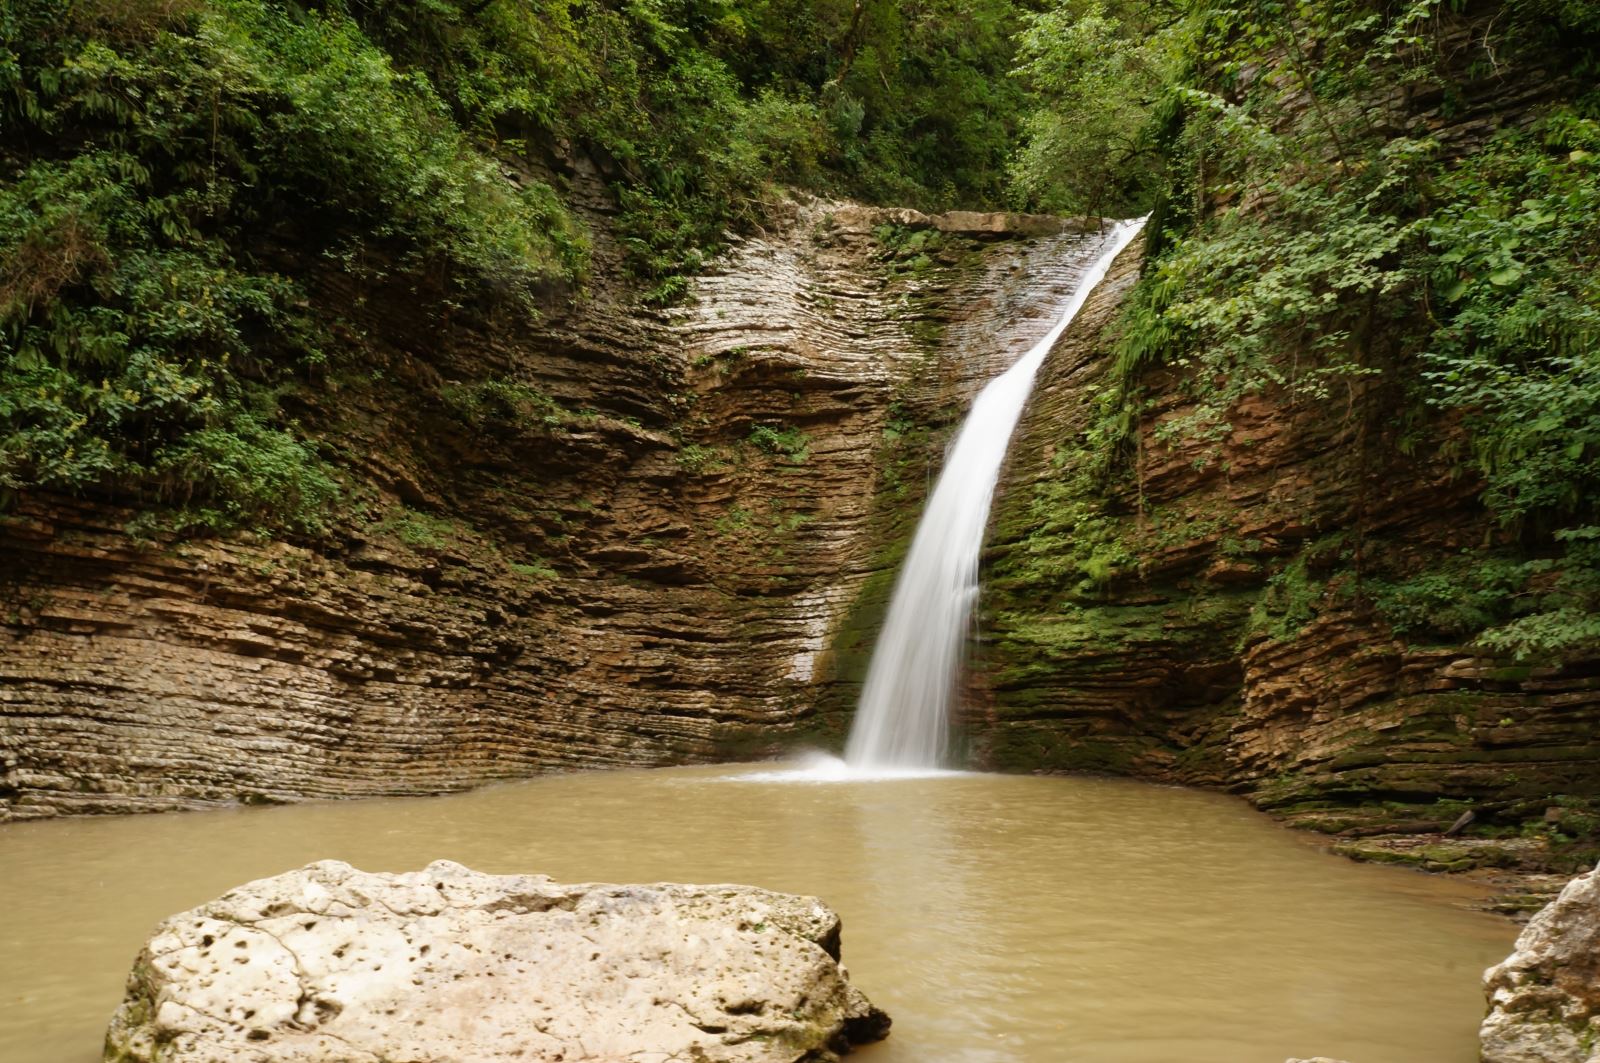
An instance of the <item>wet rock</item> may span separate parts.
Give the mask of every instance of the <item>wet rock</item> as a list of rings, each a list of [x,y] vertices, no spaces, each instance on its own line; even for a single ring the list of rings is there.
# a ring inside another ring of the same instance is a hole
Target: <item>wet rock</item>
[[[1128,374],[1117,353],[1128,334],[1119,307],[1140,266],[1131,248],[1042,365],[994,503],[966,724],[977,760],[1001,768],[1106,771],[1231,790],[1284,817],[1362,803],[1415,805],[1419,822],[1441,796],[1482,805],[1596,794],[1600,770],[1600,654],[1547,670],[1394,629],[1374,607],[1370,581],[1407,579],[1504,539],[1471,476],[1458,475],[1455,449],[1466,444],[1457,422],[1430,424],[1437,447],[1394,416],[1398,394],[1376,377],[1353,383],[1339,402],[1305,403],[1294,390],[1269,388],[1240,398],[1206,432],[1215,383],[1177,359]],[[1522,126],[1560,88],[1540,77],[1457,70],[1452,76],[1461,111],[1403,89],[1370,112],[1431,129],[1446,152],[1469,152],[1482,141],[1488,121]],[[1440,40],[1470,40],[1493,15],[1486,8],[1439,20]],[[1127,424],[1106,418],[1106,399],[1132,387],[1140,401],[1120,407]],[[1566,876],[1576,869],[1554,846],[1544,867]],[[1579,809],[1579,824],[1559,831],[1589,842],[1590,814]],[[1108,474],[1106,432],[1123,437]],[[1441,823],[1421,829],[1443,832],[1463,810],[1456,802]],[[1519,826],[1530,814],[1502,815],[1492,827]],[[1310,355],[1285,348],[1303,366]]]
[[[94,499],[27,494],[0,519],[0,821],[75,814],[155,811],[209,804],[444,792],[564,768],[669,764],[768,755],[799,744],[833,744],[854,701],[856,651],[838,652],[838,632],[867,637],[862,589],[886,586],[948,432],[980,385],[1045,333],[1095,246],[1074,224],[1009,215],[934,216],[807,199],[741,241],[694,283],[694,298],[670,311],[640,305],[600,267],[590,299],[548,307],[539,320],[459,314],[445,326],[428,315],[409,284],[369,290],[335,270],[315,297],[351,323],[352,356],[385,369],[306,396],[305,423],[341,452],[376,495],[327,539],[290,544],[239,536],[140,543],[124,530],[141,515]],[[467,400],[510,382],[555,404],[531,413]],[[595,226],[597,264],[605,265],[604,221]],[[895,241],[915,228],[917,252]]]
[[[1600,868],[1571,880],[1554,901],[1533,917],[1518,939],[1512,955],[1484,973],[1490,1011],[1480,1030],[1483,1063],[1593,1063],[1600,1060],[1600,872]]]
[[[104,1058],[115,1063],[324,1063],[387,1060],[557,1061],[694,1059],[711,1063],[828,1060],[887,1034],[890,1020],[851,985],[839,960],[840,922],[819,900],[735,885],[562,885],[542,876],[493,876],[442,860],[411,874],[375,874],[329,860],[248,884],[160,924],[135,963],[124,1002],[112,1020]]]

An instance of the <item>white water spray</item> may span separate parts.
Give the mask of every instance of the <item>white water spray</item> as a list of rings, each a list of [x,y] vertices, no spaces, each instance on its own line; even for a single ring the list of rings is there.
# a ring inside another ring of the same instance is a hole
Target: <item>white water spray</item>
[[[978,563],[992,498],[1009,442],[1043,360],[1109,270],[1113,260],[1142,228],[1144,220],[1117,222],[1051,331],[1006,371],[981,390],[954,443],[919,524],[892,595],[886,622],[875,648],[846,751],[846,761],[853,770],[936,768],[947,751],[951,697],[962,666],[969,622],[978,593]]]

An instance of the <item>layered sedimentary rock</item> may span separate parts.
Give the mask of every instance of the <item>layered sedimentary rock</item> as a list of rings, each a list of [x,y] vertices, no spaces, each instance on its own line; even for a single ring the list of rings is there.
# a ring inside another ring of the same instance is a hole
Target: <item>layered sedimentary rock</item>
[[[1484,973],[1489,1012],[1480,1030],[1483,1063],[1589,1063],[1600,1058],[1600,873],[1599,869],[1571,880],[1556,899],[1534,917],[1520,935],[1512,955]]]
[[[1227,788],[1324,831],[1432,834],[1423,846],[1350,844],[1350,853],[1452,871],[1484,863],[1571,870],[1592,858],[1600,793],[1600,660],[1574,653],[1562,667],[1492,657],[1458,637],[1397,632],[1377,604],[1384,581],[1400,582],[1488,548],[1517,546],[1478,499],[1481,485],[1458,455],[1471,450],[1458,423],[1441,416],[1407,433],[1406,410],[1426,419],[1407,387],[1420,371],[1384,328],[1363,336],[1361,365],[1387,368],[1351,379],[1320,400],[1270,385],[1234,401],[1214,431],[1197,432],[1206,396],[1222,388],[1177,354],[1166,365],[1117,367],[1117,303],[1138,266],[1131,253],[1042,368],[997,498],[967,727],[980,760],[993,766],[1101,770]],[[1498,130],[1529,125],[1571,86],[1527,55],[1513,73],[1472,65],[1494,9],[1472,6],[1438,21],[1439,51],[1454,68],[1450,90],[1405,84],[1373,89],[1369,118],[1394,134],[1431,139],[1445,155],[1473,152]],[[1477,816],[1468,829],[1536,835],[1500,844],[1439,836],[1470,808]],[[1264,205],[1219,196],[1207,209],[1248,212]],[[1316,358],[1286,342],[1277,353],[1285,367]],[[1286,86],[1286,111],[1307,102]]]
[[[246,885],[159,925],[135,963],[125,1000],[110,1024],[105,1057],[114,1063],[255,1063],[384,1060],[560,1061],[692,1059],[718,1063],[786,1063],[798,1059],[827,1061],[888,1033],[889,1020],[850,983],[840,963],[840,919],[817,900],[744,886],[558,884],[543,876],[489,876],[443,860],[412,874],[372,874],[327,861]]]
[[[345,343],[324,380],[287,400],[350,476],[345,519],[323,540],[286,542],[249,535],[176,539],[150,527],[149,514],[86,499],[28,497],[0,519],[0,820],[72,812],[161,810],[208,802],[433,792],[562,767],[674,763],[773,750],[840,726],[869,624],[946,433],[980,382],[1042,335],[1089,248],[1076,229],[1052,219],[869,210],[844,203],[798,203],[697,280],[695,298],[674,312],[649,309],[604,286],[576,304],[553,302],[539,322],[435,310],[400,283],[325,276],[318,298],[341,317]]]
[[[1134,431],[1126,475],[1105,480],[1084,471],[1099,453],[1085,435],[1097,421],[1096,397],[1107,384],[1116,303],[1138,267],[1130,252],[1042,368],[1038,388],[1015,443],[995,516],[986,614],[970,722],[984,755],[995,765],[1116,770],[1241,789],[1272,808],[1310,797],[1430,799],[1441,795],[1538,801],[1556,793],[1590,793],[1600,778],[1600,753],[1588,739],[1600,721],[1600,685],[1593,662],[1539,669],[1481,657],[1467,646],[1410,645],[1341,582],[1360,578],[1358,551],[1439,558],[1458,552],[1493,531],[1469,481],[1396,446],[1381,423],[1261,396],[1233,411],[1223,440],[1175,442],[1162,428],[1190,412],[1178,374],[1167,369],[1145,383],[1156,399]],[[1301,602],[1284,603],[1285,585],[1296,579]],[[1461,809],[1440,813],[1447,827]]]

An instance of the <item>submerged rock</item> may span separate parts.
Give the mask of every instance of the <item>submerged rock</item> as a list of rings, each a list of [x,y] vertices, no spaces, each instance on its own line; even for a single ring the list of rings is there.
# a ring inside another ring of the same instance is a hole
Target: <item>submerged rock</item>
[[[405,874],[367,873],[333,860],[248,884],[160,924],[135,963],[125,997],[107,1032],[106,1060],[172,1063],[371,1063],[375,1061],[656,1061],[674,1059],[727,1063],[834,1059],[855,1045],[886,1036],[890,1020],[851,985],[839,960],[840,920],[818,900],[743,886],[559,884],[543,876],[494,876],[445,861]]]
[[[1512,955],[1484,973],[1490,1011],[1480,1030],[1483,1063],[1600,1063],[1600,870],[1573,878],[1553,902],[1533,917],[1519,937]]]

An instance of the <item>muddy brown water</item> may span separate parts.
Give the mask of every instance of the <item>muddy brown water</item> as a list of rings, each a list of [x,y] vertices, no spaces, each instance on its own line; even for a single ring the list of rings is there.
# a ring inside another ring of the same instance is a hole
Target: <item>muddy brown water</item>
[[[1357,865],[1323,853],[1226,796],[1114,780],[964,775],[857,782],[757,781],[745,769],[699,768],[557,776],[447,797],[16,824],[0,828],[0,1059],[8,1063],[91,1063],[133,957],[154,923],[246,881],[330,857],[370,870],[411,870],[443,857],[489,872],[543,872],[565,881],[732,881],[821,896],[844,917],[844,958],[855,982],[896,1020],[890,1039],[853,1057],[871,1063],[1279,1063],[1289,1056],[1327,1055],[1357,1063],[1474,1063],[1482,970],[1508,953],[1516,928],[1465,907],[1467,886],[1402,870]]]

